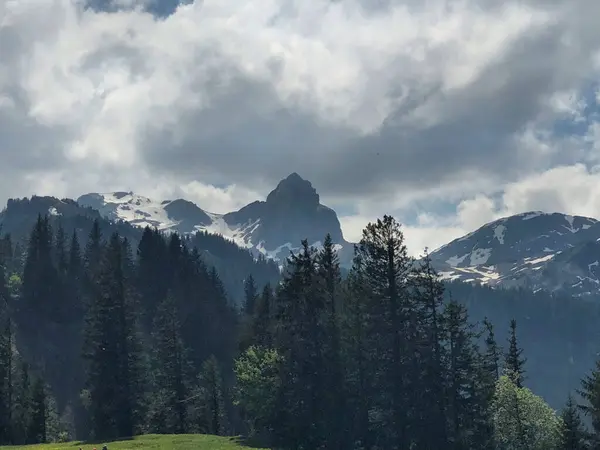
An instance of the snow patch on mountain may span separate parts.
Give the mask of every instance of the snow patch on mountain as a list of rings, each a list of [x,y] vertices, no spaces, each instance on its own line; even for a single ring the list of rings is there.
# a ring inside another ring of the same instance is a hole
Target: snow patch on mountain
[[[92,208],[110,220],[127,222],[138,227],[150,227],[166,232],[177,232],[183,235],[199,232],[219,235],[254,253],[257,257],[261,255],[269,259],[283,260],[301,248],[300,240],[313,230],[309,244],[316,248],[322,248],[322,242],[315,237],[331,233],[334,240],[334,248],[339,252],[341,264],[351,262],[351,245],[344,241],[337,217],[334,211],[318,203],[318,195],[310,183],[302,179],[297,174],[293,174],[278,184],[278,188],[271,193],[266,202],[255,202],[233,213],[220,214],[204,211],[193,203],[183,199],[158,201],[130,192],[91,193],[83,195],[76,200],[80,205]],[[310,201],[308,206],[300,204],[294,209],[295,196]]]
[[[530,220],[537,217],[544,215],[544,213],[540,211],[534,211],[536,212],[525,213],[518,216],[522,216],[522,220]]]
[[[498,240],[500,244],[504,244],[504,235],[506,230],[506,226],[501,224],[501,225],[496,226],[494,229],[494,237]]]
[[[492,249],[488,248],[481,249],[476,249],[471,253],[470,258],[470,266],[476,266],[485,264],[489,259],[492,253]]]
[[[432,261],[443,279],[464,281],[504,287],[525,287],[552,291],[565,290],[573,295],[600,294],[600,264],[597,256],[600,252],[600,222],[593,218],[535,211],[503,218],[485,225],[476,230],[441,247],[431,253]]]
[[[453,256],[447,260],[446,259],[446,263],[453,267],[455,267],[462,263],[469,255],[470,254],[464,254],[464,255],[460,257],[457,255]]]

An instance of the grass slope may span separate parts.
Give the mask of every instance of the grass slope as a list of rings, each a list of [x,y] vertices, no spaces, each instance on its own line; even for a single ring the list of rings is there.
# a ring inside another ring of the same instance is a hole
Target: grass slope
[[[239,450],[243,449],[250,450],[250,448],[240,444],[236,438],[222,437],[203,435],[145,435],[143,436],[138,436],[130,440],[106,443],[108,450],[132,450],[136,449],[145,450],[154,450],[158,449],[165,450]],[[76,443],[54,444],[43,444],[28,446],[14,446],[6,447],[0,446],[0,450],[77,450],[80,448],[83,450],[101,450],[103,443],[95,444]]]

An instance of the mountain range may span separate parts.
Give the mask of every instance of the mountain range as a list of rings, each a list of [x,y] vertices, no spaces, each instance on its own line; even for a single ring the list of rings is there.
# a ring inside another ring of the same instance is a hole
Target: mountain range
[[[85,216],[89,218],[103,217],[118,226],[131,226],[120,231],[126,235],[133,229],[149,226],[160,230],[192,236],[199,232],[206,235],[220,235],[253,255],[281,265],[290,252],[298,249],[303,238],[317,248],[329,233],[338,251],[343,266],[348,267],[352,261],[353,244],[345,240],[335,211],[321,203],[319,195],[311,183],[295,173],[280,181],[264,200],[253,202],[236,211],[223,214],[212,213],[185,199],[155,200],[130,192],[90,193],[82,195],[75,201],[67,199],[60,200],[49,197],[36,197],[36,207],[26,206],[19,200],[9,200],[7,207],[0,215],[0,222],[6,231],[17,232],[33,220],[36,214],[45,212],[51,215]],[[600,294],[600,222],[593,218],[537,211],[519,214],[494,221],[431,252],[430,255],[434,266],[444,280],[474,283],[495,287],[523,287],[534,291],[543,290],[584,297]]]
[[[279,182],[274,190],[270,192],[264,201],[255,201],[238,210],[224,214],[217,214],[205,211],[195,204],[185,199],[167,200],[153,200],[131,192],[91,193],[80,196],[77,200],[78,204],[98,211],[105,217],[114,221],[121,220],[140,227],[150,226],[166,231],[173,231],[183,234],[197,233],[198,231],[221,235],[257,255],[262,255],[269,259],[281,262],[292,252],[300,247],[301,240],[306,239],[310,245],[318,247],[326,235],[330,234],[342,261],[350,263],[354,247],[344,239],[336,212],[330,208],[321,204],[319,195],[310,182],[302,178],[296,172]]]
[[[593,366],[598,354],[600,301],[573,301],[574,296],[583,299],[599,298],[600,222],[594,219],[557,213],[528,212],[493,221],[431,252],[432,262],[446,282],[446,298],[452,297],[466,306],[471,320],[477,323],[488,317],[493,322],[500,345],[507,341],[509,320],[518,320],[520,344],[526,349],[528,374],[531,388],[548,400],[554,408],[562,407],[565,394],[579,387],[580,380]],[[150,199],[132,192],[88,193],[75,200],[36,196],[22,199],[11,199],[0,213],[0,235],[10,234],[12,245],[9,272],[23,274],[27,240],[39,216],[47,215],[56,236],[61,226],[67,237],[74,232],[82,245],[86,243],[94,222],[98,223],[105,239],[115,232],[128,239],[134,252],[143,239],[145,226],[183,235],[185,245],[198,251],[204,263],[215,269],[232,304],[240,306],[245,296],[245,281],[250,274],[258,286],[277,283],[281,277],[280,269],[289,251],[298,248],[303,237],[316,247],[329,232],[341,255],[340,261],[347,267],[351,264],[353,244],[345,240],[335,211],[323,205],[317,192],[310,183],[295,173],[280,182],[267,197],[228,214],[214,214],[185,199],[163,200]],[[0,241],[0,251],[4,251],[4,236]]]

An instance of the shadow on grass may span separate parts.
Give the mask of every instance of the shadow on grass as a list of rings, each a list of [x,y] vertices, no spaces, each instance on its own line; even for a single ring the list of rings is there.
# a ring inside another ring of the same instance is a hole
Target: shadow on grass
[[[267,445],[266,439],[258,437],[248,437],[240,436],[242,437],[237,437],[235,442],[241,446],[249,448],[253,448],[257,449],[258,448],[262,449],[269,448],[268,443]]]
[[[112,438],[105,440],[95,440],[95,439],[78,442],[77,445],[79,444],[89,446],[89,445],[93,445],[100,449],[105,445],[112,443],[117,442],[130,441],[134,440],[135,436],[127,436],[129,437],[124,437]]]

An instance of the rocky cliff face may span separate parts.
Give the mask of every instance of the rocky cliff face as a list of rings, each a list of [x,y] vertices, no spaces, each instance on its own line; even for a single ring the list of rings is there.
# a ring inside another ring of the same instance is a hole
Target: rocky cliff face
[[[351,260],[352,246],[344,240],[337,214],[331,209],[321,204],[319,195],[310,182],[293,173],[279,183],[264,201],[255,201],[237,211],[224,214],[215,214],[203,210],[197,205],[185,199],[158,201],[129,192],[99,193],[86,194],[78,198],[78,203],[99,211],[103,216],[112,220],[122,220],[140,227],[148,226],[167,231],[174,231],[185,234],[201,231],[222,235],[232,240],[242,247],[249,249],[268,258],[281,261],[293,250],[299,248],[301,241],[306,238],[310,244],[318,247],[327,234],[331,235],[343,263],[348,264]]]

